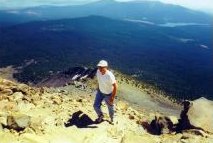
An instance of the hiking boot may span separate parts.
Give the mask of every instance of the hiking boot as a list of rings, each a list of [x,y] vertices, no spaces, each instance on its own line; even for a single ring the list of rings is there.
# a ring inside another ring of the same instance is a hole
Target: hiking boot
[[[109,122],[109,124],[114,125],[113,119],[111,118]]]
[[[96,123],[100,123],[104,121],[103,120],[104,116],[102,115],[100,115],[95,121]]]

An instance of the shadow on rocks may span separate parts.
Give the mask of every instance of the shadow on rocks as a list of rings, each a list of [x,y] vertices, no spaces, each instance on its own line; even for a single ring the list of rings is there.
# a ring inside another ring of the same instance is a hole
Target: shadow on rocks
[[[79,110],[79,111],[76,112],[72,114],[71,118],[64,124],[66,128],[67,127],[72,126],[74,125],[78,127],[79,128],[96,128],[98,127],[93,125],[98,123],[96,123],[96,122],[91,119],[88,115]]]

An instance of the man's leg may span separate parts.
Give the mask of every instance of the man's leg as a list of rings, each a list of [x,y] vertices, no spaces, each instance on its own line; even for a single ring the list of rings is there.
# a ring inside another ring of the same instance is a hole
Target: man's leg
[[[112,123],[113,123],[114,113],[114,105],[110,105],[109,102],[110,96],[106,96],[104,99],[106,104],[108,108],[110,118]]]
[[[104,97],[100,91],[98,90],[96,94],[96,96],[93,107],[94,107],[94,109],[98,116],[98,118],[102,118],[103,120],[103,114],[101,108],[101,104],[104,98]]]

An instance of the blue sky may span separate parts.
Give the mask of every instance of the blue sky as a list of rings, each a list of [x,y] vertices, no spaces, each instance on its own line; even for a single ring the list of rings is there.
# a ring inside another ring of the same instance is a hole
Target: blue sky
[[[0,0],[0,9],[14,8],[25,7],[43,5],[65,5],[82,4],[96,1],[100,1],[98,0]],[[169,3],[179,5],[193,9],[200,10],[213,13],[213,0],[157,0],[155,1],[160,1],[165,3]],[[118,1],[123,1],[121,2],[129,1],[133,1],[131,0],[116,0]]]

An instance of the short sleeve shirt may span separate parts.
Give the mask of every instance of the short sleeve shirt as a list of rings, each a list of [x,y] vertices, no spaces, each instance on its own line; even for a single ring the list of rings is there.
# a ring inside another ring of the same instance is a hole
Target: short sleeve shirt
[[[113,87],[112,85],[115,83],[116,83],[115,77],[111,71],[107,70],[105,74],[103,76],[99,70],[97,70],[97,74],[96,72],[98,82],[99,88],[100,91],[105,94],[109,94],[112,93]]]

